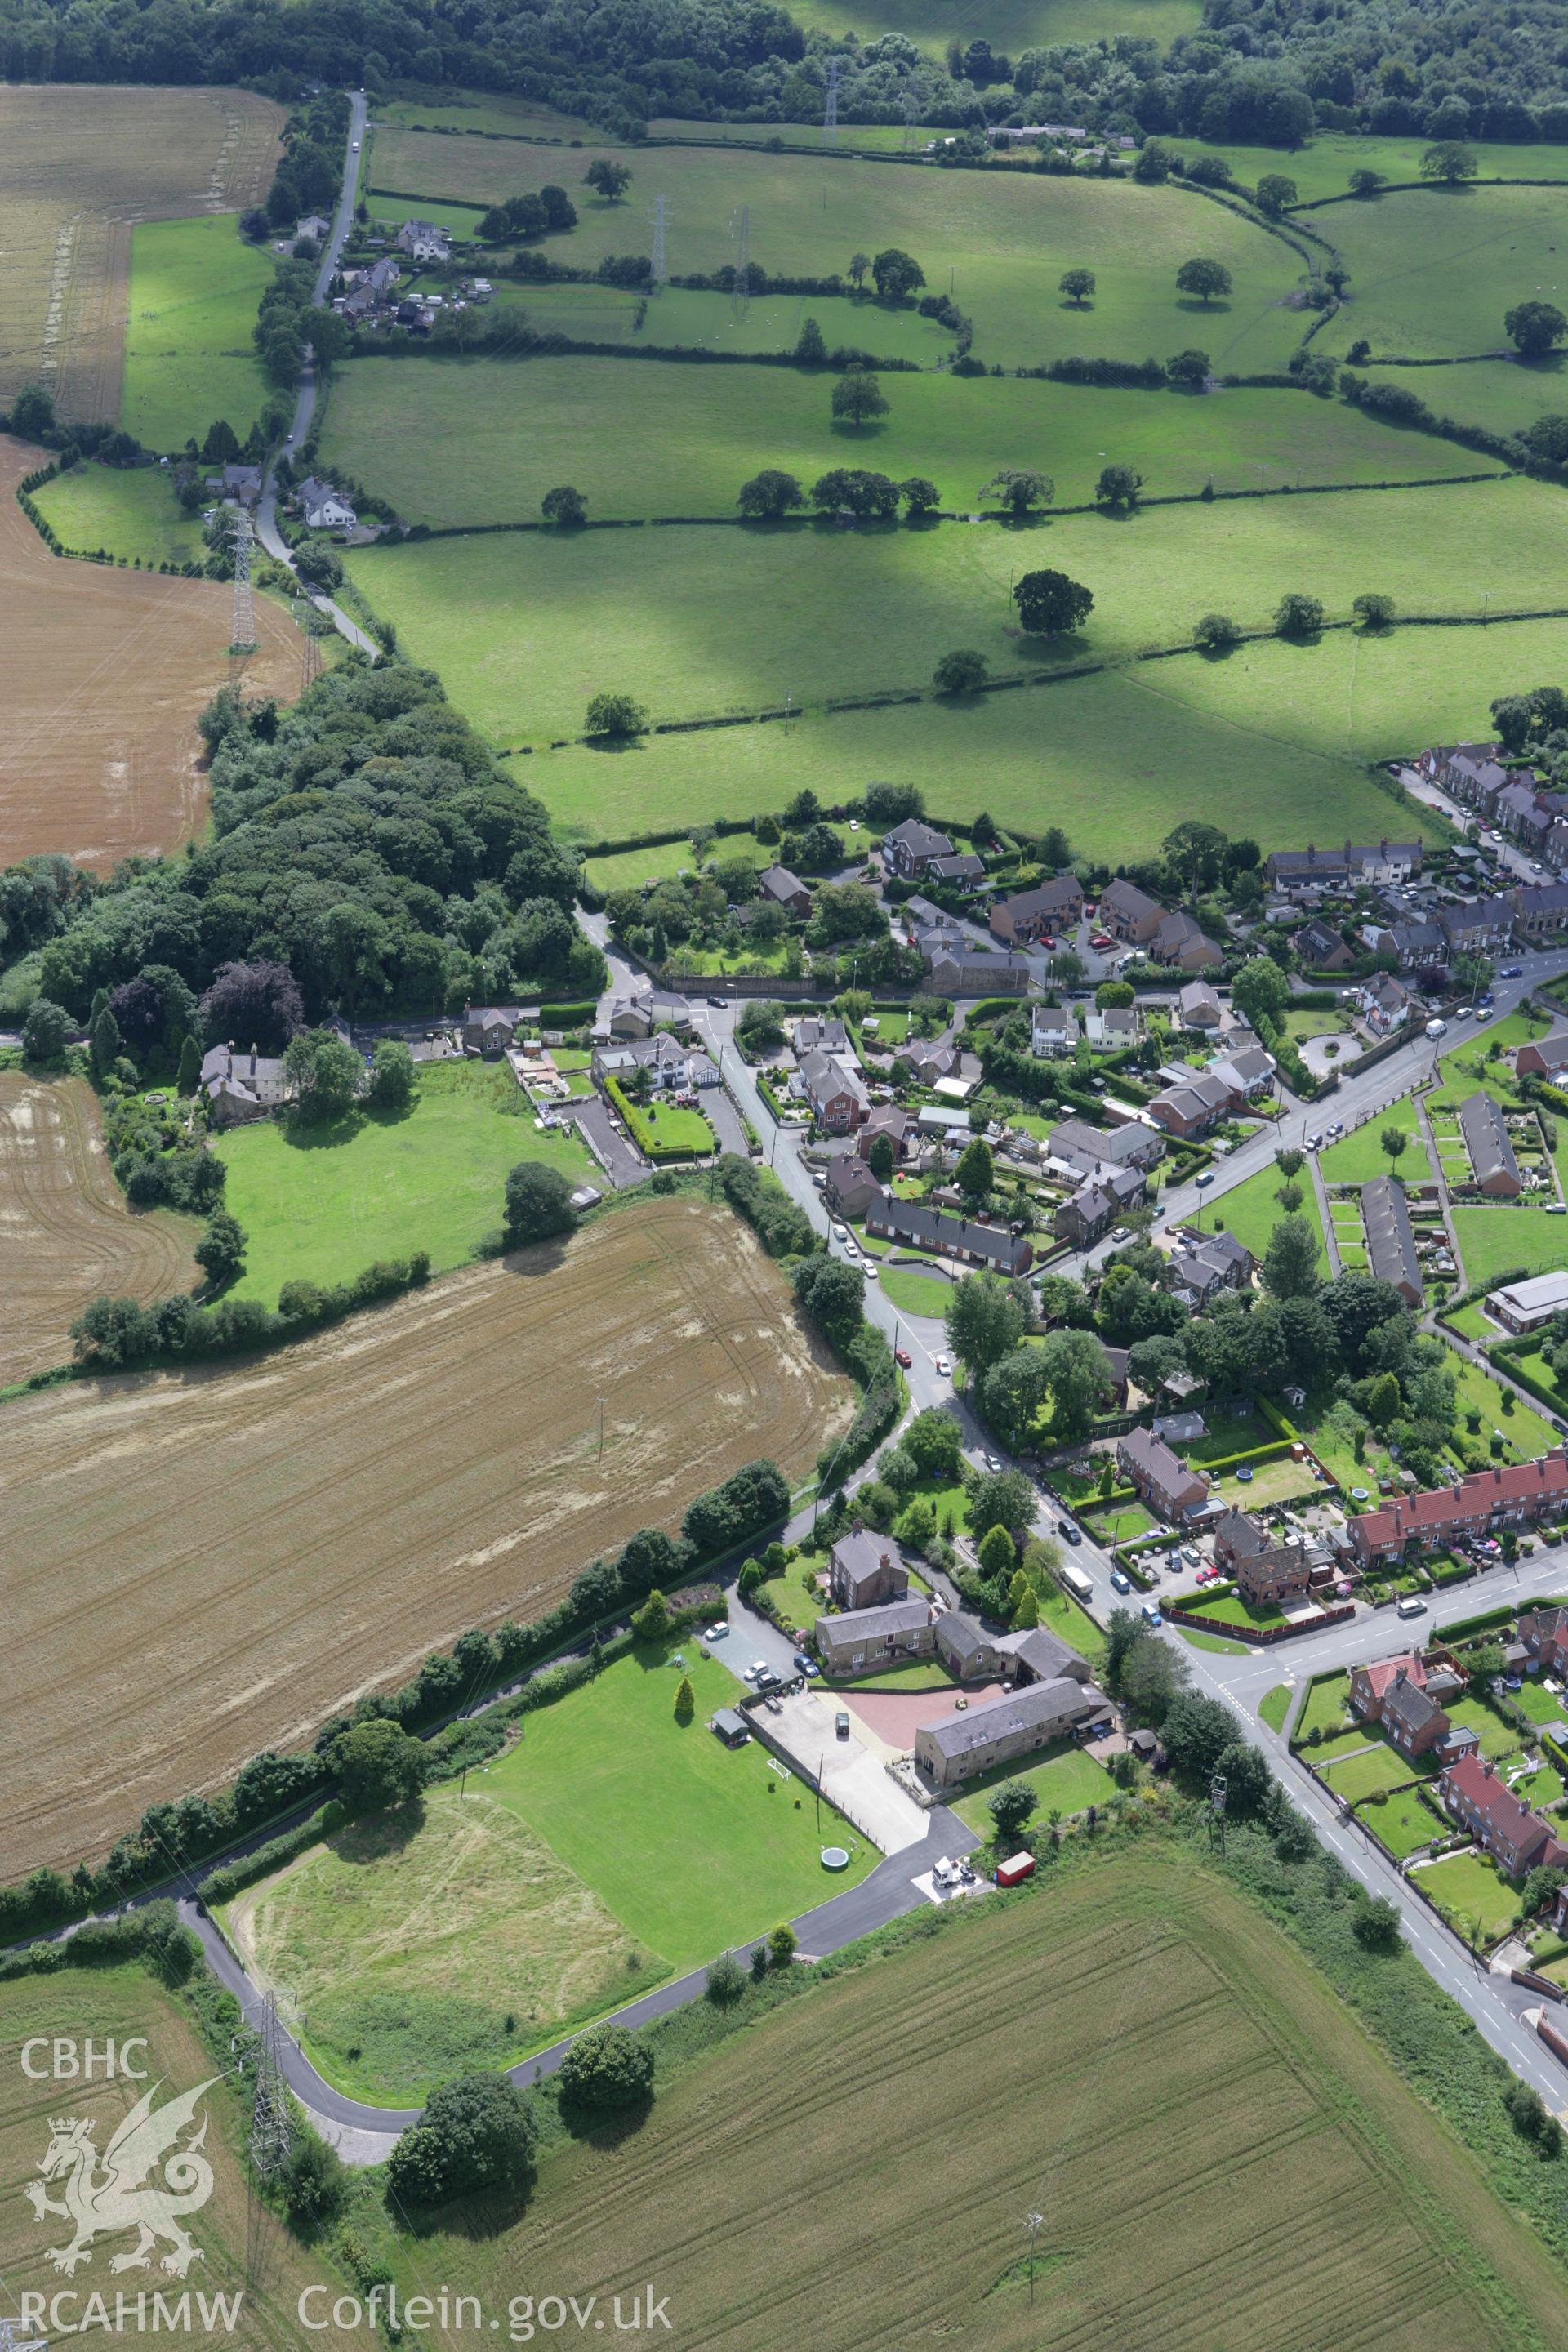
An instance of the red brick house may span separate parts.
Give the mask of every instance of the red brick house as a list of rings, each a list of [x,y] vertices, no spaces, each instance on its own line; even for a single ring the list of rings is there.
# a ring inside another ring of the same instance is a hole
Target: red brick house
[[[1417,1687],[1425,1689],[1427,1676],[1420,1653],[1413,1652],[1352,1668],[1350,1684],[1350,1701],[1352,1711],[1369,1722],[1381,1722],[1384,1699],[1398,1675],[1403,1675]]]
[[[1533,1462],[1495,1466],[1467,1477],[1457,1486],[1400,1496],[1385,1507],[1352,1518],[1344,1532],[1345,1544],[1362,1566],[1403,1559],[1410,1543],[1436,1544],[1493,1533],[1499,1528],[1528,1527],[1550,1512],[1568,1510],[1568,1454],[1560,1447]]]
[[[1245,1601],[1253,1605],[1275,1604],[1305,1596],[1311,1584],[1314,1558],[1304,1540],[1277,1543],[1264,1526],[1246,1512],[1227,1510],[1215,1526],[1214,1563],[1234,1580]]]
[[[1537,1865],[1568,1866],[1568,1848],[1556,1838],[1548,1823],[1511,1794],[1489,1760],[1470,1753],[1446,1766],[1440,1777],[1439,1790],[1454,1819],[1470,1833],[1509,1878],[1518,1878]]]
[[[1152,939],[1164,919],[1165,909],[1130,881],[1119,877],[1111,882],[1101,895],[1099,907],[1099,920],[1104,931],[1125,943],[1143,944]]]
[[[1133,1429],[1118,1441],[1117,1462],[1142,1498],[1170,1522],[1178,1523],[1204,1507],[1208,1501],[1208,1480],[1204,1474],[1188,1466],[1160,1439],[1142,1427]]]
[[[1521,1613],[1519,1622],[1519,1633],[1531,1665],[1539,1671],[1560,1676],[1568,1672],[1568,1608],[1540,1608]]]

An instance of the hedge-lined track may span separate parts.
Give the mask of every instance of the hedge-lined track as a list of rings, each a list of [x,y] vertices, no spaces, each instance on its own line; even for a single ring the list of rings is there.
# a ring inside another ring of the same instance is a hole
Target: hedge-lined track
[[[152,1801],[225,1782],[252,1752],[301,1741],[363,1689],[393,1685],[469,1626],[537,1616],[561,1598],[579,1569],[645,1524],[677,1525],[691,1496],[762,1454],[797,1475],[849,1414],[849,1392],[797,1325],[782,1279],[739,1222],[698,1202],[675,1197],[616,1213],[570,1244],[483,1265],[263,1361],[221,1370],[121,1378],[56,1391],[9,1407],[0,1453],[0,1507],[14,1568],[0,1731],[0,1779],[16,1796],[0,1833],[0,1876],[100,1850]]]
[[[47,1081],[12,1071],[0,1075],[0,1385],[23,1378],[68,1360],[69,1322],[100,1291],[152,1303],[194,1286],[198,1272],[190,1251],[196,1226],[169,1212],[132,1213],[111,1173],[104,1150],[96,1098],[80,1079]]]

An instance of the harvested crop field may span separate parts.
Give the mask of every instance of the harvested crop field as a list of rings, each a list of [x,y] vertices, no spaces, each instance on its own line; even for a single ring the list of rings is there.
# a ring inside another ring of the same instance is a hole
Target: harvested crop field
[[[726,1212],[678,1196],[616,1212],[574,1239],[469,1269],[290,1349],[230,1368],[74,1384],[5,1407],[0,1454],[0,1510],[13,1567],[0,1704],[0,1781],[18,1794],[0,1832],[0,1878],[101,1850],[153,1801],[221,1784],[260,1748],[300,1742],[363,1690],[401,1683],[426,1653],[470,1627],[541,1614],[587,1561],[646,1524],[677,1525],[690,1497],[762,1454],[798,1476],[850,1412],[850,1386],[821,1360],[796,1320],[785,1285],[747,1229]]]
[[[148,1303],[194,1287],[199,1275],[191,1251],[197,1225],[170,1212],[132,1212],[108,1166],[96,1098],[80,1079],[43,1080],[14,1071],[0,1074],[0,1386],[46,1369],[69,1357],[68,1324],[100,1291]]]
[[[136,221],[238,211],[265,195],[279,159],[282,109],[262,97],[237,89],[27,85],[0,88],[0,397],[37,380],[47,385],[63,414],[89,421],[113,421],[119,415],[132,226]]]
[[[525,2222],[489,2236],[417,2242],[421,2275],[462,2259],[464,2285],[489,2305],[521,2271],[579,2299],[655,2280],[680,2342],[762,2352],[809,2343],[826,2352],[945,2343],[1021,2352],[1312,2352],[1341,2344],[1384,2352],[1508,2352],[1564,2341],[1568,2292],[1542,2244],[1500,2204],[1477,2161],[1411,2093],[1300,1950],[1231,1888],[1145,1835],[1136,1852],[1064,1874],[1019,1902],[960,1919],[840,1979],[819,1984],[683,2066],[638,2127],[635,2167],[610,2134],[549,2149]],[[1023,2216],[1044,2213],[1031,2309]],[[831,2292],[824,2292],[824,2217],[832,2217]]]
[[[223,583],[103,567],[53,556],[15,500],[16,484],[48,459],[48,452],[10,440],[0,446],[0,641],[5,647],[5,695],[0,702],[0,867],[31,855],[53,850],[105,873],[122,857],[166,853],[197,831],[205,805],[196,717],[226,678],[232,592]],[[300,682],[300,634],[279,604],[258,595],[254,605],[260,650],[244,665],[248,690],[291,699]]]

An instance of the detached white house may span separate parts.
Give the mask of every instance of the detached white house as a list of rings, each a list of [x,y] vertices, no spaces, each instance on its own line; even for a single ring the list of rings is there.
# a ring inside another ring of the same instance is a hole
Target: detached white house
[[[353,529],[357,523],[357,513],[349,499],[330,482],[312,476],[300,485],[296,492],[304,522],[310,529]]]
[[[450,244],[445,233],[435,225],[427,221],[410,218],[398,231],[395,241],[398,248],[420,263],[446,263],[450,257]]]

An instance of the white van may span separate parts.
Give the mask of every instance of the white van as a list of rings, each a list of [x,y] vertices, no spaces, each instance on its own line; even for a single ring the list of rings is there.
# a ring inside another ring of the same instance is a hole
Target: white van
[[[1402,1619],[1413,1618],[1426,1613],[1426,1604],[1424,1599],[1416,1594],[1405,1594],[1398,1597],[1396,1603],[1396,1615]]]
[[[1435,1018],[1426,1024],[1426,1033],[1428,1038],[1439,1038],[1447,1034],[1447,1023],[1440,1018]]]
[[[1084,1570],[1069,1562],[1059,1570],[1060,1580],[1072,1596],[1081,1602],[1087,1603],[1093,1599],[1093,1587],[1090,1578]]]

